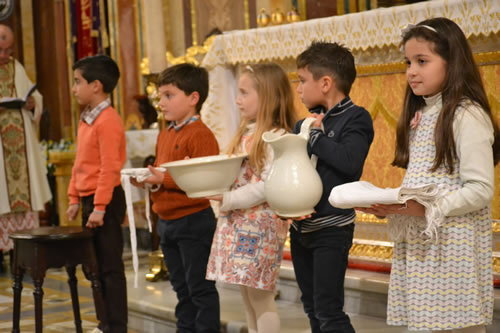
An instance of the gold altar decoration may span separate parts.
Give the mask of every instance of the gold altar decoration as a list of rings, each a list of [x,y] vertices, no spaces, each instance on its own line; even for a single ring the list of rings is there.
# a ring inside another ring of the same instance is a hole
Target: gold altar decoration
[[[299,22],[301,19],[300,15],[299,15],[294,7],[292,7],[292,9],[287,13],[286,18],[287,22],[290,23]]]
[[[259,13],[257,17],[257,25],[260,27],[264,27],[268,25],[270,21],[270,17],[267,13],[265,8],[261,8]]]
[[[169,275],[168,270],[165,263],[163,254],[161,250],[157,250],[149,253],[149,271],[145,277],[147,281],[151,282],[155,282],[159,280],[169,280]]]
[[[48,162],[54,165],[55,167],[54,175],[56,179],[56,187],[58,208],[59,222],[59,226],[81,226],[81,214],[79,213],[76,219],[72,221],[68,220],[66,212],[68,208],[69,201],[67,191],[71,179],[73,163],[75,156],[75,151],[49,151],[49,155]]]
[[[222,65],[264,61],[273,61],[296,56],[305,49],[312,40],[322,40],[341,43],[353,50],[366,50],[370,48],[381,48],[385,46],[394,46],[399,47],[401,40],[400,34],[401,28],[410,23],[416,23],[428,18],[442,16],[448,17],[461,26],[467,36],[488,36],[497,32],[500,28],[500,0],[435,0],[410,5],[385,8],[358,13],[311,20],[262,29],[255,29],[236,31],[218,36],[214,42],[213,49],[205,58],[203,64],[209,68]]]
[[[199,66],[201,61],[210,48],[212,43],[216,36],[214,35],[205,40],[204,45],[194,45],[186,49],[186,51],[184,55],[178,57],[174,57],[172,53],[169,51],[166,52],[165,56],[168,66],[176,65],[183,63],[191,63]],[[141,62],[140,67],[141,74],[145,76],[151,74],[149,67],[149,61],[148,57],[144,57]]]
[[[274,25],[278,25],[283,24],[285,20],[285,16],[282,11],[278,8],[271,14],[271,23]]]
[[[475,55],[494,116],[500,122],[500,54],[498,50],[500,35],[500,0],[437,0],[410,5],[387,8],[348,15],[338,16],[243,31],[236,31],[217,36],[202,63],[210,72],[210,91],[201,113],[203,120],[214,132],[222,148],[230,139],[239,121],[237,109],[232,107],[236,94],[236,82],[239,68],[251,62],[277,62],[287,70],[293,85],[297,85],[294,58],[314,40],[322,40],[342,43],[351,49],[356,59],[358,75],[350,94],[354,102],[365,107],[371,114],[376,134],[366,161],[362,179],[381,187],[396,187],[400,185],[405,171],[390,165],[394,155],[395,131],[407,84],[403,57],[399,50],[401,38],[400,33],[402,27],[409,23],[415,23],[431,17],[445,16],[457,22],[464,31],[475,51]],[[387,233],[387,221],[378,219],[368,214],[358,214],[353,245],[350,255],[351,259],[373,262],[377,264],[390,265],[392,254],[392,244]],[[495,192],[492,204],[493,223],[494,263],[496,277],[500,277],[500,166],[495,169]]]

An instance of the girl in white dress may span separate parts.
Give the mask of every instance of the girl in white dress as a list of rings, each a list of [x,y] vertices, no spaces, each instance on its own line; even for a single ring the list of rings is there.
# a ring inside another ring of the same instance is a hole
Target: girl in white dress
[[[403,44],[407,67],[406,71],[408,82],[403,111],[398,123],[396,151],[393,165],[407,169],[402,185],[408,187],[436,183],[448,192],[435,200],[432,210],[437,212],[433,218],[425,217],[425,207],[415,201],[409,201],[404,205],[376,205],[363,211],[389,217],[389,227],[401,237],[395,240],[389,292],[387,320],[390,325],[407,325],[410,330],[425,330],[455,332],[485,332],[485,325],[492,323],[493,307],[491,202],[494,190],[494,165],[500,160],[500,136],[498,127],[493,118],[479,72],[464,34],[455,22],[444,18],[433,18],[403,30]]]

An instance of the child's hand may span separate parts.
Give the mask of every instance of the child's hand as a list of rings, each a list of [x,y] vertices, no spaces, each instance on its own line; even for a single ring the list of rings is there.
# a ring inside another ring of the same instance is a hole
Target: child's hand
[[[144,188],[144,183],[142,182],[138,182],[136,178],[132,177],[130,179],[130,183],[134,186],[141,188]]]
[[[35,105],[35,100],[33,96],[29,96],[27,99],[26,103],[24,104],[23,109],[30,111],[34,109]]]
[[[143,182],[150,184],[163,184],[164,176],[164,172],[158,170],[152,166],[148,166],[148,168],[152,174],[153,175],[149,177]]]
[[[73,204],[69,206],[66,213],[69,220],[69,221],[73,221],[76,217],[79,211],[79,204]]]
[[[102,226],[104,222],[103,220],[104,214],[103,212],[99,212],[93,211],[90,215],[86,224],[86,227],[89,228],[94,228]]]
[[[222,202],[223,198],[223,195],[214,195],[212,196],[206,197],[206,199],[215,201]]]
[[[316,118],[315,122],[310,126],[313,128],[321,128],[322,121],[324,117],[324,113],[316,114],[318,113],[313,113],[309,115],[311,116],[310,117]]]
[[[277,217],[291,225],[292,224],[294,220],[299,221],[304,220],[308,218],[311,218],[312,214],[308,214],[310,215],[306,215],[298,217],[291,218],[289,217],[283,217],[276,215],[276,217]]]
[[[391,214],[395,214],[411,216],[425,216],[425,207],[416,201],[414,200],[410,200],[403,204],[392,204],[388,205],[384,204],[377,204],[373,205],[369,208],[360,208],[360,210],[366,213],[374,214],[378,217],[384,217]]]

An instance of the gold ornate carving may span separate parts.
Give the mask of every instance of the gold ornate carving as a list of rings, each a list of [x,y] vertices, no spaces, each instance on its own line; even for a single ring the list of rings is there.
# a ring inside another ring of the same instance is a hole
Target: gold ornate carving
[[[498,222],[493,222],[493,226],[492,227],[493,233],[499,233],[500,235],[500,220],[493,220]]]
[[[495,64],[499,64],[500,62],[500,51],[496,51],[494,52],[490,52],[480,53],[474,54],[474,57],[477,64],[482,65]]]
[[[406,68],[406,64],[403,62],[396,62],[394,63],[368,65],[356,66],[357,75],[358,77],[376,75],[388,74],[397,73],[401,73],[405,72]],[[487,65],[496,64],[500,63],[500,51],[496,51],[494,52],[490,52],[478,53],[474,54],[474,58],[477,64],[481,66]]]
[[[144,57],[141,62],[140,65],[140,70],[141,74],[145,76],[150,74],[149,65],[149,61],[147,57]]]
[[[354,239],[353,244],[349,253],[349,257],[357,259],[364,259],[369,261],[390,263],[392,262],[393,248],[393,242],[385,242],[368,240],[358,239]],[[493,267],[493,272],[495,275],[500,274],[500,252],[495,252],[494,250],[492,259]]]
[[[349,255],[355,257],[373,260],[379,261],[390,262],[392,261],[393,247],[393,242],[387,242],[377,241],[358,239],[354,239]]]
[[[192,32],[192,45],[195,46],[198,44],[197,35],[196,15],[195,4],[195,0],[191,0],[190,3],[191,24]]]
[[[187,49],[185,55],[178,57],[174,57],[168,50],[166,55],[168,64],[170,65],[174,65],[182,63],[191,63],[196,65],[200,64],[202,56],[206,54],[210,48],[215,38],[215,34],[206,39],[202,46],[194,45]]]
[[[159,280],[168,280],[169,276],[169,273],[164,260],[163,254],[161,250],[157,250],[150,253],[149,256],[149,271],[146,275],[146,280],[150,282],[155,282]]]
[[[249,7],[248,0],[244,0],[243,5],[244,3],[244,15],[245,29],[250,29],[250,20]]]
[[[214,39],[216,35],[213,35],[206,39],[202,46],[194,45],[188,48],[183,56],[175,57],[173,55],[170,51],[166,52],[167,63],[170,65],[174,65],[182,63],[191,63],[196,65],[200,65],[201,59],[209,50]],[[141,74],[145,76],[151,74],[149,70],[148,58],[144,57],[140,64],[140,70]]]
[[[405,72],[406,68],[406,64],[403,62],[396,62],[398,63],[380,64],[372,65],[356,66],[357,76],[368,76],[372,75],[383,74],[400,73]]]
[[[383,224],[387,224],[387,219],[385,218],[378,218],[374,215],[361,212],[356,212],[356,222],[369,223]]]
[[[493,270],[494,274],[500,274],[500,252],[493,252]]]
[[[140,12],[144,10],[142,7],[142,3],[143,2],[139,1],[136,4],[136,10],[134,10],[134,19],[135,23],[136,41],[141,41],[141,36],[143,31],[145,31],[145,30],[142,23],[143,22],[143,18],[141,17]],[[135,58],[139,61],[143,55],[143,45],[139,44],[138,44],[136,48],[136,54],[137,58]],[[138,77],[139,87],[142,87],[144,84],[144,78],[142,74],[142,67],[141,70],[137,72]],[[101,30],[105,30],[107,29],[103,29]]]

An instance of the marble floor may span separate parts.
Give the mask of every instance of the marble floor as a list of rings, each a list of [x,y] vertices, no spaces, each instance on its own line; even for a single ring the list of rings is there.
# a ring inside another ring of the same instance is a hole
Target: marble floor
[[[130,259],[126,259],[129,307],[129,333],[150,332],[175,332],[174,314],[173,310],[176,303],[176,298],[169,281],[147,282],[144,277],[147,270],[147,258],[144,254],[141,258],[138,289],[133,287],[134,275]],[[44,285],[44,332],[73,332],[74,328],[71,304],[65,271],[60,269],[48,270]],[[225,332],[247,332],[242,302],[238,290],[234,286],[218,285],[221,304],[221,317]],[[278,308],[281,320],[281,332],[294,333],[303,333],[310,332],[307,319],[302,309],[300,302],[287,300],[284,296],[278,298]],[[0,332],[10,332],[12,325],[12,283],[9,272],[0,274]],[[85,280],[79,268],[77,274],[79,289],[80,305],[84,332],[91,332],[96,326],[96,321],[89,282]],[[361,333],[399,333],[408,332],[405,328],[386,326],[384,318],[355,314],[349,314],[356,332]],[[21,332],[34,332],[34,314],[32,293],[33,289],[30,278],[25,278],[22,300]],[[349,284],[356,284],[356,280],[363,281],[376,285],[369,288],[383,288],[383,284],[377,287],[377,280],[381,281],[387,277],[375,275],[381,273],[373,273],[361,271],[356,272],[350,271]],[[285,277],[289,268],[285,262],[283,269]]]

